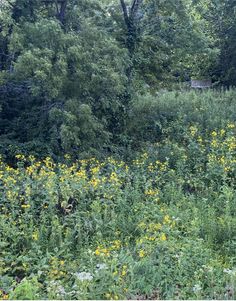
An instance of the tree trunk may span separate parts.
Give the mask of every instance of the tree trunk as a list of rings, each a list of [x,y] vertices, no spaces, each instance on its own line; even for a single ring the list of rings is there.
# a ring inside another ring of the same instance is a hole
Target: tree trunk
[[[126,5],[124,0],[120,0],[121,5],[122,9],[127,32],[127,48],[129,51],[131,58],[133,57],[137,40],[137,26],[138,18],[137,20],[138,11],[140,8],[142,4],[143,0],[133,0],[129,13]]]
[[[57,16],[60,22],[64,25],[65,20],[65,16],[68,2],[68,0],[63,0],[61,3],[59,11]]]
[[[126,28],[126,46],[129,52],[130,60],[130,66],[127,68],[128,86],[131,87],[133,68],[133,60],[137,43],[138,33],[138,12],[143,2],[143,0],[133,0],[132,3],[130,10],[128,12],[127,4],[126,6],[125,0],[120,0],[121,7],[123,12],[124,21]]]

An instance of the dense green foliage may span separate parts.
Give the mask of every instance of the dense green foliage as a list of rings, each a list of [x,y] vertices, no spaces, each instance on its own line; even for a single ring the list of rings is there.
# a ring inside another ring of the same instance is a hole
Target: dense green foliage
[[[3,161],[0,165],[0,193],[1,197],[0,244],[0,281],[1,293],[4,298],[19,299],[120,299],[140,298],[167,299],[235,299],[235,285],[236,281],[235,264],[236,260],[235,245],[235,202],[236,150],[235,91],[231,91],[224,93],[188,93],[184,94],[168,93],[157,98],[149,97],[137,100],[133,105],[135,115],[141,112],[146,116],[138,120],[132,130],[134,147],[146,147],[146,152],[139,155],[129,163],[109,157],[103,161],[93,158],[73,161],[70,155],[66,155],[63,163],[55,163],[48,157],[41,161],[36,160],[33,156],[26,157],[20,154],[16,156],[16,167],[12,168]],[[151,142],[149,134],[153,135]]]
[[[37,0],[33,2],[26,0],[2,0],[0,6],[0,151],[10,163],[17,153],[33,153],[39,157],[50,155],[59,160],[68,151],[76,157],[122,153],[131,146],[133,137],[128,134],[129,113],[134,111],[131,104],[138,94],[155,93],[161,89],[173,90],[192,77],[199,78],[211,76],[215,81],[231,85],[235,84],[235,62],[234,1],[230,0],[225,1],[159,0],[112,1],[84,0],[51,0],[45,1]]]
[[[236,285],[235,218],[236,190],[236,92],[234,88],[236,81],[236,53],[235,0],[0,0],[0,299],[201,299],[235,299]],[[190,91],[190,79],[213,79],[214,90]]]

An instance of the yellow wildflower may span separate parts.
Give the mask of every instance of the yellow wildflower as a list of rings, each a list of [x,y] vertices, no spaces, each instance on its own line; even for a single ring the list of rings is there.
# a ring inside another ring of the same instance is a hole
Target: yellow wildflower
[[[125,264],[122,268],[122,270],[121,275],[124,276],[127,274],[127,267]]]
[[[225,134],[225,130],[223,129],[220,130],[220,135],[223,136]]]
[[[201,144],[203,141],[202,137],[200,136],[199,135],[197,141]]]
[[[101,253],[98,248],[97,250],[96,248],[95,253],[95,255],[99,256]]]
[[[227,125],[227,128],[231,129],[235,128],[235,125],[232,123],[231,123]]]
[[[23,204],[22,203],[21,208],[27,209],[25,208],[30,208],[30,204]]]
[[[165,215],[164,218],[164,224],[167,224],[171,222],[171,220],[169,216],[170,215]]]
[[[32,234],[32,239],[36,241],[38,240],[38,232],[37,234],[36,232]]]
[[[146,255],[146,252],[144,250],[140,250],[139,253],[139,257],[142,258]]]
[[[96,254],[94,255],[101,256],[108,256],[106,257],[110,256],[110,251],[109,250],[105,248],[97,247],[97,248],[94,253]]]
[[[165,241],[167,240],[167,238],[165,234],[166,233],[162,233],[160,237],[160,240]]]
[[[114,241],[113,242],[113,243],[111,247],[111,249],[116,249],[116,250],[120,249],[121,245],[121,241],[120,240],[116,240]]]
[[[196,126],[190,126],[190,128],[189,128],[191,136],[195,136],[195,134],[196,134],[198,130]]]
[[[25,158],[26,157],[22,154],[18,154],[14,157],[16,157],[16,159],[20,160],[24,160]]]
[[[212,137],[216,137],[217,136],[217,132],[215,131],[214,131],[211,133]]]
[[[158,190],[148,189],[150,190],[146,190],[145,193],[145,195],[152,196],[157,195],[159,193]]]

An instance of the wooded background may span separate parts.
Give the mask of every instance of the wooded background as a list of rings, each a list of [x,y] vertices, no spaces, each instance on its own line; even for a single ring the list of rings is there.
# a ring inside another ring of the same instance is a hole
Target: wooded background
[[[236,53],[235,0],[164,0],[112,0],[1,0],[0,7],[0,150],[8,159],[20,152],[52,156],[58,158],[67,151],[77,156],[88,154],[124,152],[128,147],[132,138],[128,133],[129,116],[132,111],[132,104],[138,95],[153,94],[162,89],[170,90],[181,89],[183,82],[190,81],[191,77],[198,79],[209,78],[225,87],[234,86],[236,81]]]

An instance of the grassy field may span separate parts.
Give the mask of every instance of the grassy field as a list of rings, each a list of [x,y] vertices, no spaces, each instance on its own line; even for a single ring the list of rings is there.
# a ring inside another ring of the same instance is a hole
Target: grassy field
[[[203,94],[188,93],[182,97],[182,108],[177,94],[175,103],[168,102],[168,96],[164,96],[154,105],[159,106],[159,114],[171,112],[167,127],[162,132],[162,138],[146,146],[145,151],[128,162],[115,159],[111,157],[101,161],[94,158],[72,162],[70,156],[66,155],[63,163],[54,163],[50,157],[40,161],[31,156],[16,155],[16,166],[11,167],[2,160],[0,164],[0,217],[0,298],[5,299],[196,299],[236,299],[236,189],[236,124],[232,118],[235,109],[233,92],[228,91],[225,97],[226,101],[212,102],[216,94],[208,91],[203,101]],[[135,127],[140,132],[146,130],[141,116]],[[142,106],[137,104],[136,111],[143,110]],[[149,98],[145,101],[151,104],[155,101]],[[186,98],[190,99],[190,104],[184,103]],[[145,136],[142,134],[142,143],[145,144]],[[227,110],[227,116],[219,117]],[[213,109],[210,113],[206,107]]]

